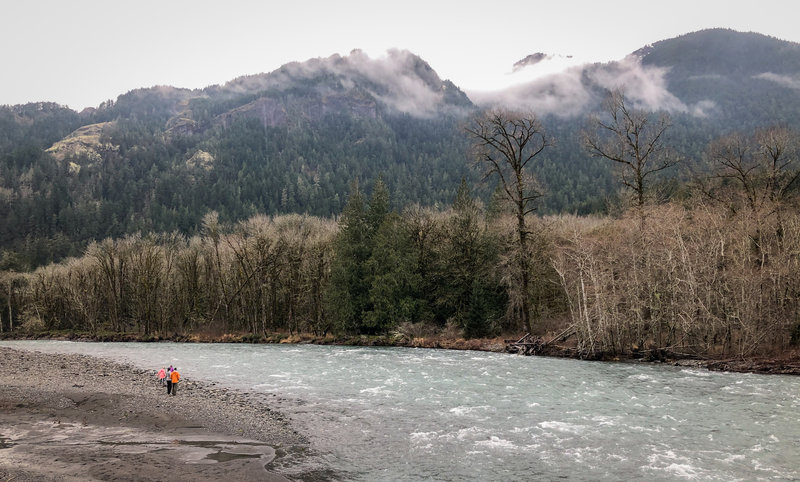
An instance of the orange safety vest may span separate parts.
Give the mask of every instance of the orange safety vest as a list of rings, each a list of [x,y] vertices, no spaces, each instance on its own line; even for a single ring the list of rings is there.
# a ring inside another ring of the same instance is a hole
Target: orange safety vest
[[[173,384],[177,384],[178,383],[180,378],[180,374],[176,371],[173,371],[171,374],[171,381]]]

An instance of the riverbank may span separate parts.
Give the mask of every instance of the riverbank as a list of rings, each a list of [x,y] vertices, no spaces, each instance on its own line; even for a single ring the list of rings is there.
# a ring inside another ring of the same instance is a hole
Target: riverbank
[[[82,355],[41,353],[0,347],[0,480],[248,480],[286,481],[291,479],[314,480],[330,479],[329,473],[294,473],[288,478],[280,474],[280,468],[295,465],[310,452],[308,440],[294,430],[290,420],[270,407],[269,396],[244,393],[218,388],[184,376],[176,396],[168,396],[153,372]]]
[[[363,346],[384,346],[483,351],[500,353],[507,349],[503,338],[487,338],[467,339],[444,336],[425,336],[417,337],[392,335],[382,336],[358,336],[350,337],[316,336],[309,334],[298,334],[274,333],[268,336],[261,336],[249,334],[231,334],[217,335],[201,334],[160,336],[131,333],[103,333],[95,334],[68,332],[44,332],[36,334],[0,334],[0,339],[45,339],[106,342],[158,342],[163,341],[193,343],[276,343]],[[642,352],[628,355],[612,355],[597,357],[597,361],[625,361],[646,362],[702,368],[714,371],[724,371],[746,373],[800,375],[800,347],[785,352],[769,356],[731,357],[696,357],[686,354],[673,353],[666,350]],[[574,347],[567,344],[547,343],[538,355],[561,358],[579,358]]]

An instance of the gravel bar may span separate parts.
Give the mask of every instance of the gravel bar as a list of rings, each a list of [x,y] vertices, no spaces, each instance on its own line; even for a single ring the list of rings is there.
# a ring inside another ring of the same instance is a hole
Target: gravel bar
[[[318,465],[305,463],[315,457],[306,437],[293,428],[291,420],[270,406],[271,394],[239,392],[182,376],[176,396],[168,396],[156,376],[156,372],[80,354],[51,354],[0,347],[0,481],[41,480],[181,480],[329,480],[339,478]]]

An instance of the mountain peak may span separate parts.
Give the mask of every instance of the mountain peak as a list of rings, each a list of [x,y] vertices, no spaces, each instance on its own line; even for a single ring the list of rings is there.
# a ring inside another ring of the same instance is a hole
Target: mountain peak
[[[363,50],[355,49],[347,55],[334,55],[285,64],[273,72],[237,78],[221,87],[222,91],[242,93],[262,93],[271,97],[280,96],[282,92],[297,91],[324,97],[331,95],[342,96],[351,93],[360,97],[366,94],[387,110],[422,117],[430,117],[444,112],[471,107],[471,103],[464,93],[449,81],[443,81],[428,63],[417,55],[405,50],[390,49],[383,57],[371,58]]]
[[[660,41],[638,50],[634,54],[642,59],[643,65],[664,66],[695,75],[708,75],[717,74],[724,75],[737,74],[750,76],[770,72],[777,74],[796,74],[800,69],[800,44],[786,41],[754,32],[741,32],[730,29],[714,28],[693,32],[670,39]]]
[[[515,72],[525,67],[535,65],[543,61],[552,57],[551,55],[545,54],[541,52],[536,52],[538,53],[531,54],[513,64],[512,72]]]

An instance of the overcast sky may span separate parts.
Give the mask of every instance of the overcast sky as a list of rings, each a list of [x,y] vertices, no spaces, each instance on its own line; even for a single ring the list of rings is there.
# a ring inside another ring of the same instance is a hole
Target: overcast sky
[[[673,0],[657,2],[642,0],[551,0],[543,1],[409,0],[389,2],[366,0],[247,1],[239,0],[0,0],[0,105],[52,100],[78,110],[117,96],[135,88],[162,85],[196,88],[222,83],[241,75],[272,71],[286,63],[361,49],[374,59],[390,48],[406,49],[424,58],[443,79],[449,79],[466,91],[489,90],[508,85],[513,63],[532,53],[541,52],[585,62],[616,60],[647,44],[705,28],[722,27],[761,33],[800,43],[796,0]]]

